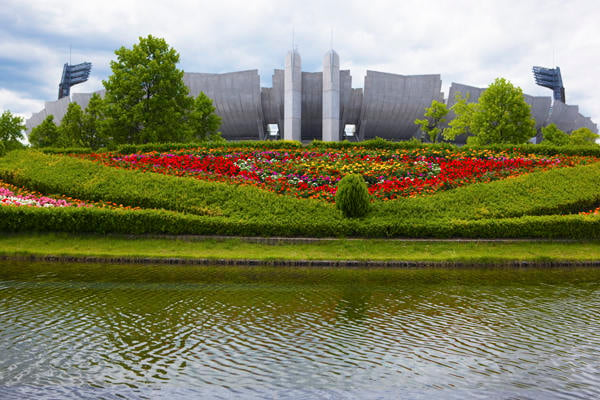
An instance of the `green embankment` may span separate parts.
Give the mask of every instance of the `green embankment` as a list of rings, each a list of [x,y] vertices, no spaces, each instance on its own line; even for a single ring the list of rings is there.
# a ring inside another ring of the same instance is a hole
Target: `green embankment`
[[[266,262],[277,260],[381,261],[438,262],[476,264],[505,263],[519,261],[543,263],[573,263],[600,260],[600,242],[589,241],[575,242],[502,242],[460,241],[444,242],[381,240],[374,239],[356,240],[341,239],[320,241],[312,243],[282,243],[272,244],[247,242],[239,239],[210,239],[189,241],[169,238],[134,238],[121,236],[77,235],[49,233],[45,234],[0,234],[0,256],[10,257],[23,256],[43,256],[129,258],[157,258],[254,260]]]
[[[246,187],[105,167],[93,162],[60,155],[48,155],[33,151],[17,151],[0,158],[0,179],[48,194],[61,194],[85,200],[99,200],[147,209],[140,211],[96,209],[45,209],[0,207],[0,230],[5,232],[32,231],[199,234],[259,236],[320,236],[405,237],[518,237],[600,239],[600,218],[591,216],[563,215],[591,209],[600,203],[600,163],[572,168],[565,168],[533,173],[502,181],[466,186],[430,196],[375,203],[367,216],[359,219],[347,219],[331,204],[282,196],[252,187]]]

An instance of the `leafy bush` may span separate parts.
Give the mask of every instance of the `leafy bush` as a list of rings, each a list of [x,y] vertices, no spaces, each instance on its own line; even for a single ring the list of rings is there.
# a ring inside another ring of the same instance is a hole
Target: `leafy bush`
[[[359,174],[350,174],[345,176],[338,182],[337,191],[335,199],[337,208],[343,212],[344,216],[349,217],[362,217],[368,213],[370,202],[370,196],[364,179]]]
[[[162,210],[142,210],[138,211],[67,207],[63,208],[42,208],[1,206],[0,211],[0,232],[48,232],[148,234],[180,234],[244,236],[295,236],[328,237],[354,236],[365,237],[410,237],[433,238],[463,237],[468,238],[564,238],[593,240],[600,239],[600,218],[591,216],[574,215],[566,216],[530,216],[518,218],[472,220],[438,220],[414,222],[400,221],[365,221],[360,225],[357,220],[343,220],[337,225],[315,220],[291,225],[268,221],[237,221],[229,218],[199,216]]]
[[[582,127],[571,132],[569,139],[569,143],[573,145],[596,145],[596,141],[600,136],[600,135],[594,133],[588,128]]]
[[[552,123],[542,128],[541,130],[543,138],[543,143],[558,146],[565,146],[569,144],[569,135],[557,127],[556,124]]]
[[[32,146],[36,147],[40,147],[57,146],[59,140],[60,134],[59,130],[54,121],[54,115],[48,115],[44,121],[39,125],[33,128],[28,138]]]

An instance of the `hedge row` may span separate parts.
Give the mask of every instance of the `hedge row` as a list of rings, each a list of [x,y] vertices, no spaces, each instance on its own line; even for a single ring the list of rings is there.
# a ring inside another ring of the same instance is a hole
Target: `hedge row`
[[[314,200],[303,200],[276,194],[249,186],[240,186],[144,172],[107,167],[91,161],[64,156],[43,154],[35,151],[28,152],[13,152],[0,159],[0,179],[47,194],[61,194],[84,200],[106,201],[133,207],[150,208],[160,208],[200,215],[225,216],[240,219],[251,220],[256,219],[261,220],[278,219],[292,224],[297,219],[337,220],[343,215],[332,205]]]
[[[474,184],[438,193],[432,196],[405,199],[376,203],[373,215],[379,218],[410,219],[435,218],[478,219],[518,217],[528,215],[571,214],[589,210],[600,204],[600,162],[588,165],[570,168],[559,168],[522,175],[518,177],[486,183]]]
[[[115,146],[111,148],[106,148],[95,150],[95,151],[90,148],[64,148],[50,147],[38,149],[47,154],[79,154],[111,152],[117,154],[127,154],[151,152],[151,151],[164,152],[195,148],[213,148],[220,147],[245,148],[275,149],[302,148],[301,142],[279,140],[277,141],[220,141],[208,142],[186,143],[166,143],[130,144]]]
[[[397,221],[384,223],[368,222],[360,223],[356,220],[341,220],[335,225],[313,221],[304,221],[289,225],[280,223],[249,221],[237,221],[221,217],[204,217],[161,210],[144,210],[138,211],[83,208],[41,208],[0,206],[0,232],[59,232],[82,233],[168,234],[224,235],[239,236],[296,236],[319,237],[376,237],[439,238],[459,237],[470,238],[547,238],[600,239],[600,217],[574,215],[568,216],[542,216],[502,219],[434,221],[415,223]]]
[[[224,216],[240,220],[271,221],[292,224],[296,221],[313,220],[334,224],[343,216],[333,205],[315,200],[306,200],[283,196],[249,186],[241,186],[107,167],[85,160],[30,151],[10,153],[0,160],[0,179],[48,194],[63,194],[84,200],[105,201],[141,208],[160,208],[199,215]],[[415,223],[428,219],[461,220],[517,217],[528,215],[566,214],[589,210],[600,204],[600,163],[590,165],[537,172],[510,179],[483,184],[475,184],[424,197],[406,198],[385,202],[376,202],[365,220],[380,221],[398,221],[409,220]]]
[[[97,153],[110,151],[119,154],[129,154],[155,151],[162,152],[193,148],[211,148],[220,147],[272,149],[300,148],[304,146],[299,142],[279,140],[281,141],[224,141],[189,143],[154,143],[135,145],[120,145],[113,148],[96,150]],[[519,154],[533,154],[551,156],[559,155],[578,156],[589,156],[600,157],[600,146],[596,145],[578,146],[557,146],[527,143],[519,145],[502,144],[483,146],[464,146],[463,149],[501,151]],[[456,149],[456,145],[449,143],[422,143],[416,140],[394,142],[378,138],[357,142],[344,141],[340,142],[326,142],[315,140],[303,147],[310,149],[314,148],[351,149],[359,147],[371,150],[383,149],[396,150],[405,149],[409,150],[420,149],[441,150]],[[91,153],[93,149],[85,148],[44,148],[40,150],[49,154],[80,154]]]
[[[496,152],[506,151],[510,153],[523,154],[532,154],[552,156],[558,155],[577,156],[589,156],[600,157],[600,146],[595,144],[576,146],[557,146],[542,144],[535,144],[528,143],[519,145],[511,144],[501,144],[482,146],[462,146],[461,149],[484,150],[488,150]],[[369,140],[360,142],[332,142],[314,141],[307,147],[350,149],[358,147],[362,147],[368,149],[387,149],[389,150],[416,149],[445,150],[458,148],[455,144],[445,142],[439,143],[422,143],[416,140],[403,141],[397,142],[389,141],[379,138]]]

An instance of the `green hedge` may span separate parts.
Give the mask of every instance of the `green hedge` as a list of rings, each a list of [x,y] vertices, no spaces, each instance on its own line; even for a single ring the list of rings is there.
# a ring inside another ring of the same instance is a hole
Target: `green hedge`
[[[201,215],[225,216],[248,220],[256,219],[260,220],[277,218],[292,224],[295,220],[316,218],[324,220],[335,220],[340,218],[341,214],[333,205],[313,200],[303,200],[280,195],[248,186],[239,186],[144,172],[107,167],[94,162],[65,156],[44,154],[34,151],[24,152],[13,152],[0,159],[0,179],[47,194],[61,194],[84,200],[106,201],[133,207],[150,208],[159,208]]]
[[[267,219],[280,218],[290,222],[299,219],[337,220],[342,216],[333,205],[313,200],[304,200],[278,195],[250,186],[246,187],[150,173],[106,167],[94,162],[65,156],[51,155],[30,151],[26,152],[13,152],[0,159],[0,178],[47,194],[63,194],[84,200],[107,201],[134,207],[149,208],[160,208],[202,215],[220,215],[242,219]],[[451,219],[476,219],[517,217],[525,215],[566,214],[588,210],[600,203],[600,162],[590,165],[571,168],[562,168],[528,174],[515,178],[483,184],[476,184],[442,192],[432,196],[400,199],[392,201],[375,203],[369,218],[392,220]]]
[[[308,236],[425,237],[574,237],[588,231],[589,221],[580,216],[552,216],[536,219],[538,215],[574,213],[591,209],[600,204],[600,164],[538,172],[506,180],[467,186],[429,196],[374,203],[367,217],[350,220],[344,218],[334,205],[314,200],[304,200],[275,194],[249,186],[245,187],[107,167],[90,161],[32,151],[15,151],[0,159],[0,179],[48,194],[63,194],[84,200],[107,201],[134,207],[171,210],[176,212],[150,210],[136,211],[132,214],[122,211],[101,210],[75,211],[68,209],[51,209],[41,212],[59,216],[64,214],[72,218],[88,218],[85,223],[71,222],[66,226],[85,226],[91,218],[107,218],[108,222],[98,225],[103,232],[137,231],[147,229],[151,232],[206,234]],[[56,227],[61,224],[39,221],[35,223],[23,222],[32,230],[39,223]],[[19,211],[34,218],[36,211]],[[555,233],[543,230],[555,228],[559,230]],[[133,224],[119,228],[120,223]]]
[[[560,168],[526,174],[513,178],[486,183],[474,184],[442,192],[431,196],[412,198],[403,198],[391,201],[375,203],[375,214],[378,218],[415,219],[441,218],[446,219],[477,219],[519,217],[527,215],[569,214],[589,210],[600,204],[600,162],[588,165],[570,168]]]
[[[207,149],[220,147],[270,149],[303,148],[332,149],[351,149],[359,147],[371,150],[383,149],[394,150],[414,150],[418,149],[441,150],[457,149],[456,145],[449,143],[422,143],[416,140],[394,142],[378,138],[358,142],[343,141],[339,142],[325,142],[317,140],[303,146],[300,142],[290,141],[243,141],[183,143],[153,143],[137,145],[120,145],[113,148],[95,150],[96,153],[106,152],[110,151],[117,154],[128,154],[149,152],[154,151],[165,152],[198,147]],[[543,144],[532,144],[528,143],[519,145],[502,144],[483,146],[464,146],[460,149],[503,151],[516,154],[532,154],[552,156],[560,155],[577,156],[589,156],[600,157],[600,145],[574,146],[555,146]],[[39,150],[48,154],[80,154],[91,153],[93,149],[85,148],[44,148]]]
[[[268,221],[241,221],[220,217],[204,217],[161,210],[143,210],[139,211],[84,208],[42,208],[2,206],[0,210],[0,232],[69,232],[73,233],[180,234],[247,236],[298,236],[321,237],[370,237],[445,238],[454,237],[477,238],[549,238],[600,239],[600,217],[574,215],[568,216],[540,216],[504,219],[433,221],[416,223],[396,222],[381,223],[365,221],[361,224],[350,220],[344,220],[335,225],[314,221],[306,221],[291,225]]]
[[[64,148],[50,147],[38,149],[40,151],[47,154],[85,154],[94,152],[97,153],[111,152],[117,154],[125,154],[142,153],[155,151],[160,152],[166,152],[199,147],[204,148],[242,148],[274,149],[301,148],[301,142],[278,140],[280,141],[222,141],[208,142],[186,143],[153,143],[134,145],[135,144],[120,145],[113,148],[106,148],[95,150],[88,148]]]

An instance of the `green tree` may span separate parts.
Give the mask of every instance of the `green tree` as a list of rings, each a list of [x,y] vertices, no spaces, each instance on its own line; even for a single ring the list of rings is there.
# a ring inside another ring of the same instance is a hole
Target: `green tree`
[[[106,128],[116,143],[140,143],[178,141],[187,138],[183,137],[188,131],[184,127],[184,122],[193,105],[193,98],[188,96],[188,90],[183,81],[183,72],[175,66],[179,61],[179,54],[162,39],[150,35],[145,38],[139,37],[139,44],[134,44],[132,49],[122,47],[115,51],[118,60],[111,62],[112,75],[103,84],[106,90],[105,103]]]
[[[335,197],[336,207],[343,212],[345,217],[361,217],[367,214],[370,206],[370,197],[367,186],[362,176],[358,174],[350,174],[345,176],[338,182],[336,195]]]
[[[433,100],[430,107],[426,108],[424,113],[425,119],[417,119],[414,121],[429,138],[432,143],[436,142],[441,138],[442,130],[441,126],[446,122],[446,117],[449,111],[446,104]]]
[[[76,147],[83,146],[83,140],[82,142],[84,128],[83,123],[83,118],[84,114],[79,104],[73,102],[68,105],[67,111],[64,116],[59,127],[59,136],[57,145],[60,147]]]
[[[12,114],[9,110],[5,110],[0,117],[0,142],[5,150],[9,150],[22,147],[20,140],[24,138],[23,133],[25,127],[22,117]]]
[[[108,146],[111,142],[110,138],[106,135],[107,131],[102,129],[102,124],[104,120],[104,104],[102,98],[95,92],[90,99],[83,115],[83,126],[81,142],[84,147],[89,147],[95,150],[99,148]]]
[[[527,142],[531,138],[536,135],[535,121],[531,116],[530,106],[525,101],[521,88],[513,86],[510,82],[502,78],[497,78],[482,94],[479,99],[477,110],[474,112],[470,127],[477,143],[483,145],[501,143],[519,144]]]
[[[448,140],[455,140],[457,136],[471,133],[470,127],[472,123],[473,116],[478,108],[478,103],[468,103],[469,95],[463,97],[460,92],[455,95],[456,103],[449,109],[454,112],[455,118],[450,121],[448,128],[443,131],[444,138]]]
[[[585,145],[596,144],[596,140],[600,137],[600,135],[593,133],[590,129],[583,127],[575,130],[571,132],[569,139],[569,144],[574,145]]]
[[[54,121],[54,115],[48,115],[44,121],[39,125],[33,128],[29,136],[29,142],[35,147],[41,147],[58,146],[59,136],[59,130]]]
[[[549,144],[557,146],[564,146],[569,144],[569,135],[563,131],[558,128],[554,123],[552,123],[542,128],[541,130],[543,138],[542,143],[545,144]]]
[[[192,139],[201,140],[205,140],[213,138],[216,135],[221,123],[221,117],[215,114],[216,109],[213,105],[211,99],[202,92],[194,99],[193,108],[187,119],[187,125]]]

